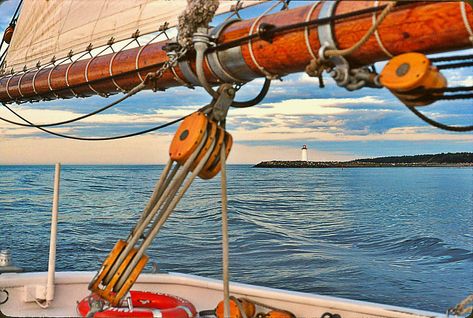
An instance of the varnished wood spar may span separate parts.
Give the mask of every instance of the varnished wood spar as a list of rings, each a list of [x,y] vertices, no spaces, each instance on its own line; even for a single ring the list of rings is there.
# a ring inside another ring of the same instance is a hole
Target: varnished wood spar
[[[168,58],[162,48],[167,42],[158,42],[142,48],[135,48],[90,59],[81,60],[72,64],[66,63],[56,66],[0,78],[0,102],[27,101],[42,99],[66,98],[99,94],[111,94],[128,90],[140,83],[147,73],[156,71]],[[388,15],[378,29],[379,36],[385,51],[373,35],[367,43],[349,57],[350,61],[358,65],[368,64],[388,58],[385,50],[394,55],[414,51],[428,53],[451,51],[473,47],[462,19],[459,2],[426,2],[400,6]],[[250,45],[246,43],[242,45],[243,60],[253,71],[262,76],[266,74],[283,75],[303,71],[312,58],[311,52],[316,55],[320,45],[318,39],[316,27],[311,27],[309,34],[310,49],[305,43],[305,29],[292,30],[275,36],[272,43],[257,39],[252,42],[254,60],[250,53]],[[334,28],[335,39],[341,49],[351,47],[365,34],[372,24],[372,14],[365,15],[336,22]],[[259,20],[255,27],[261,23],[269,23],[278,27],[317,18],[320,10],[320,5],[313,10],[313,4],[266,16]],[[219,41],[224,43],[248,35],[255,21],[255,19],[233,23],[222,32]],[[341,1],[336,8],[336,14],[346,13],[374,6],[374,1]],[[182,85],[182,81],[178,80],[171,71],[166,71],[158,84],[159,90]],[[473,13],[471,7],[466,5],[469,23],[473,26]],[[211,82],[216,82],[215,78],[206,65],[206,72]],[[181,71],[176,66],[175,71],[178,77],[185,79]],[[136,70],[136,58],[138,54],[138,72]],[[194,66],[193,56],[190,63]]]

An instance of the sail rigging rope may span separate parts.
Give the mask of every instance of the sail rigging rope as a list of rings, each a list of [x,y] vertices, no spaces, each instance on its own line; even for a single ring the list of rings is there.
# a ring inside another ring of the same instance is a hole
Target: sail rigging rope
[[[68,139],[78,140],[83,141],[105,141],[121,139],[133,137],[141,135],[162,129],[184,120],[188,115],[182,117],[166,123],[161,125],[156,126],[143,130],[132,133],[121,135],[112,136],[104,137],[84,137],[68,135],[60,133],[55,132],[34,124],[22,116],[17,113],[6,105],[4,105],[7,109],[18,117],[22,120],[32,126],[30,127],[36,128],[46,133],[60,137]]]
[[[14,26],[16,23],[18,16],[19,11],[21,6],[23,2],[23,0],[20,0],[15,11],[9,24],[9,26]],[[3,59],[5,56],[8,49],[8,46],[4,53],[0,56],[0,69],[2,68],[1,67],[3,63]],[[0,42],[0,53],[4,43],[4,39],[3,36]],[[1,73],[1,69],[0,71],[0,75]]]
[[[293,30],[310,26],[316,26],[331,23],[340,20],[360,16],[360,15],[376,13],[385,9],[387,5],[380,5],[382,6],[368,8],[324,18],[311,20],[304,22],[290,24],[268,30],[264,32],[259,32],[255,33],[250,36],[246,36],[227,42],[218,44],[208,49],[208,53],[217,50],[221,50],[238,46],[245,43],[251,39],[260,38],[261,36],[265,37],[266,34],[273,35]],[[77,88],[86,84],[94,84],[103,80],[111,80],[114,76],[107,76],[99,79],[90,80],[88,83],[71,85],[69,88]],[[140,69],[140,71],[144,71],[156,67],[162,66],[165,62],[158,62],[160,63],[150,64]],[[128,75],[136,72],[137,70],[133,69],[133,70],[121,72],[119,75]],[[57,89],[50,91],[52,92],[59,91],[63,89]],[[401,2],[398,6],[404,5]],[[25,71],[29,71],[32,69],[28,69]]]
[[[351,47],[346,49],[331,49],[324,52],[325,57],[340,56],[344,56],[352,54],[355,51],[367,42],[368,40],[374,33],[385,18],[391,11],[394,7],[398,1],[393,1],[388,4],[383,10],[379,17],[377,18],[375,22],[360,40]]]
[[[452,126],[441,123],[434,120],[426,116],[417,110],[415,107],[411,106],[407,106],[407,108],[411,111],[418,117],[427,123],[433,126],[443,130],[457,132],[464,132],[473,131],[473,125],[467,126]],[[473,98],[473,95],[469,98]]]
[[[142,90],[147,86],[142,83],[128,92],[123,96],[115,101],[109,104],[90,113],[76,117],[72,119],[67,120],[58,122],[43,124],[28,124],[17,122],[1,117],[0,116],[0,120],[16,125],[26,127],[36,127],[34,128],[43,127],[50,127],[63,125],[75,122],[92,116],[102,112],[122,102]],[[13,113],[11,109],[4,104],[3,105]]]
[[[105,137],[84,137],[67,135],[59,133],[43,128],[47,126],[56,126],[61,124],[74,122],[94,115],[119,103],[141,91],[145,88],[152,82],[156,83],[163,75],[165,71],[172,67],[176,62],[186,54],[187,50],[183,48],[167,61],[163,63],[160,69],[154,73],[148,73],[143,81],[132,89],[124,96],[116,101],[94,112],[69,120],[63,122],[37,125],[33,123],[13,110],[4,103],[3,106],[20,119],[28,124],[22,124],[0,117],[1,120],[14,124],[20,124],[20,126],[24,126],[36,128],[42,131],[59,137],[76,140],[87,141],[104,141],[128,138],[144,134],[164,128],[183,120],[188,116],[185,116],[164,124],[140,131],[128,134]]]
[[[222,50],[232,48],[244,44],[250,40],[263,37],[267,38],[277,34],[281,33],[311,26],[317,26],[331,23],[335,22],[339,20],[347,19],[360,16],[366,14],[370,14],[378,12],[384,10],[388,5],[382,5],[382,6],[366,8],[346,13],[330,16],[330,17],[315,19],[307,21],[296,23],[286,25],[269,29],[266,31],[262,31],[251,34],[252,35],[243,36],[234,40],[218,44],[216,46],[209,48],[209,52],[217,50]]]

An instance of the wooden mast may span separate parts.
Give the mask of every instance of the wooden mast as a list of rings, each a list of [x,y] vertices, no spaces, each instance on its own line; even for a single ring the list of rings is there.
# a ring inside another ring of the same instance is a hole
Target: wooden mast
[[[168,58],[163,48],[168,42],[164,41],[115,53],[77,61],[71,64],[63,64],[0,77],[0,101],[5,103],[59,98],[82,97],[98,94],[106,95],[129,90],[141,82],[147,73],[156,71]],[[399,7],[389,14],[378,29],[379,41],[373,35],[363,46],[348,57],[349,61],[358,65],[364,65],[388,59],[387,53],[394,55],[409,52],[435,53],[469,48],[473,45],[461,14],[461,2],[429,2],[408,4]],[[316,26],[310,26],[307,34],[304,27],[275,35],[270,42],[257,38],[252,40],[251,44],[244,42],[241,46],[241,57],[254,78],[270,74],[279,76],[303,71],[317,53],[320,47]],[[217,43],[226,43],[248,35],[262,23],[267,23],[278,27],[317,19],[322,6],[312,4],[265,16],[258,20],[244,20],[233,23],[223,29]],[[340,49],[349,48],[364,35],[373,23],[373,13],[333,22],[333,36]],[[173,72],[167,70],[157,84],[159,90],[181,85],[188,81],[180,66],[175,66]],[[333,14],[337,15],[373,7],[376,1],[342,1],[337,4]],[[218,79],[206,63],[204,67],[210,82],[216,83]],[[470,6],[466,4],[467,22],[473,26],[473,13]],[[190,57],[190,65],[194,69],[194,59]]]

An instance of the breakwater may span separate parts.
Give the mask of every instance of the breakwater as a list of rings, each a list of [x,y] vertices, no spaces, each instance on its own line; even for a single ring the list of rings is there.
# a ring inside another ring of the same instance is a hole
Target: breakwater
[[[431,162],[409,163],[389,163],[375,162],[353,161],[344,162],[332,161],[324,161],[320,162],[314,161],[278,161],[275,160],[271,161],[263,161],[254,166],[257,168],[358,168],[381,167],[473,167],[473,163],[435,163]]]

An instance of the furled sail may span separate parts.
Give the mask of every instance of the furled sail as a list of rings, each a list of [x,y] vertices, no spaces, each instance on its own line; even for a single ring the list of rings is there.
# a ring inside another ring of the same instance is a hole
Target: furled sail
[[[171,27],[177,25],[178,16],[186,7],[187,1],[181,0],[54,0],[24,0],[14,35],[5,59],[6,70],[21,71],[24,67],[29,68],[36,66],[38,62],[43,65],[51,61],[53,57],[57,59],[67,57],[70,52],[74,54],[86,51],[90,44],[94,48],[106,45],[112,38],[115,42],[131,38],[138,30],[140,35],[156,32],[163,23],[168,23]],[[217,13],[229,12],[238,1],[221,1]],[[244,1],[239,5],[246,6],[258,3],[260,1]]]
[[[322,1],[274,13],[267,12],[254,19],[243,20],[229,19],[212,30],[218,32],[214,42],[216,46],[208,51],[203,68],[207,81],[212,84],[225,83],[245,83],[259,77],[273,78],[304,70],[314,76],[318,52],[327,38],[338,48],[337,52],[350,50],[346,63],[361,66],[369,65],[403,53],[414,52],[429,54],[470,48],[472,43],[473,8],[462,2],[411,2],[403,3],[392,10],[378,27],[374,28],[376,16],[387,8],[378,6],[378,1]],[[193,71],[196,67],[196,55],[190,52],[176,64],[171,64],[165,70],[162,66],[170,61],[170,55],[163,49],[173,41],[164,40],[144,45],[68,61],[63,61],[37,68],[33,68],[23,72],[0,74],[0,103],[6,103],[48,100],[60,98],[83,97],[95,95],[107,96],[121,92],[130,92],[139,85],[146,85],[148,89],[163,90],[171,87],[201,85]],[[161,69],[159,80],[152,80]],[[329,18],[334,20],[329,23],[321,24]],[[149,83],[144,82],[149,74],[151,79]],[[367,39],[362,45],[358,45],[363,38]],[[373,30],[377,32],[366,37]],[[345,67],[343,72],[350,71]]]

